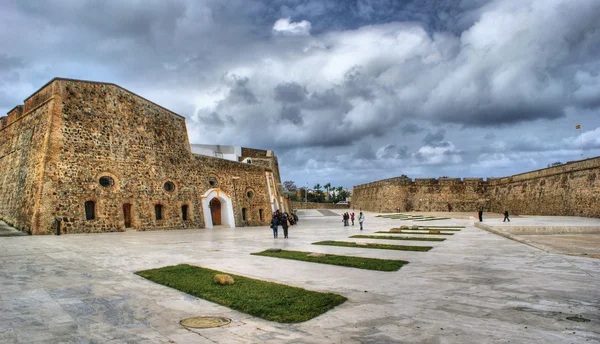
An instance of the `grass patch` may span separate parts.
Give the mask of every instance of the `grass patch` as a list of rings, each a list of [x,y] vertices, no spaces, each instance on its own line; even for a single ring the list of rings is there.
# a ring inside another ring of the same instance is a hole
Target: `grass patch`
[[[412,228],[403,228],[405,229],[399,228],[393,228],[393,229],[397,230],[420,231],[425,231],[434,230],[447,231],[456,232],[462,230],[460,229],[454,228],[450,228],[434,227],[436,228],[419,227],[418,229]]]
[[[152,281],[181,291],[194,296],[255,316],[268,320],[283,323],[294,323],[306,321],[320,315],[346,301],[345,297],[336,294],[316,292],[294,287],[228,274],[234,278],[236,284],[230,285],[220,285],[213,282],[214,275],[224,272],[184,264],[172,266],[135,272],[136,274]]]
[[[376,231],[375,233],[397,234],[408,234],[427,235],[454,235],[454,233],[435,233],[421,232],[417,232],[409,230],[407,231],[403,230],[402,232],[398,232],[380,231]]]
[[[365,245],[359,245],[354,242],[330,241],[322,241],[313,243],[311,244],[320,245],[351,247],[367,248],[382,249],[399,250],[406,251],[415,251],[424,252],[428,251],[433,248],[429,246],[416,246],[394,245],[384,244],[368,243]]]
[[[443,241],[447,239],[443,238],[434,238],[412,237],[407,237],[389,236],[385,236],[363,235],[352,235],[354,236],[350,236],[350,238],[364,238],[375,239],[396,240],[402,240],[423,241]],[[378,233],[391,233],[389,232],[375,232]]]
[[[393,260],[345,256],[334,255],[328,254],[324,257],[311,257],[307,256],[311,252],[293,251],[283,250],[279,252],[273,252],[265,251],[250,254],[256,255],[280,258],[319,263],[364,269],[382,271],[396,271],[409,262],[400,260]]]

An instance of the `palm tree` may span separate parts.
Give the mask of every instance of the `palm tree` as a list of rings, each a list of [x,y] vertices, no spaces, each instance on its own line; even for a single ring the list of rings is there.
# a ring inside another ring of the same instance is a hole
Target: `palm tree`
[[[320,198],[321,197],[319,197],[321,193],[320,189],[323,187],[318,183],[314,185],[313,189],[315,189],[317,194],[317,203]]]
[[[341,186],[337,186],[339,187],[335,188],[337,192],[336,197],[337,195],[337,200],[340,201],[343,199],[340,199],[340,195],[343,190],[343,187]]]
[[[327,195],[326,198],[329,199],[329,191],[331,187],[331,185],[329,182],[323,186],[327,191]]]

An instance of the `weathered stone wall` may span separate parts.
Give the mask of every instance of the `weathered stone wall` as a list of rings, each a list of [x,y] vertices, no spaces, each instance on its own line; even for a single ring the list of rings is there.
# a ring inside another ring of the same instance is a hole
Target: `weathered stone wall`
[[[39,196],[41,185],[41,174],[43,170],[45,148],[49,144],[46,140],[50,115],[53,110],[53,101],[46,91],[47,99],[34,106],[26,102],[28,111],[24,113],[23,106],[18,106],[9,112],[7,116],[1,118],[0,141],[0,217],[16,228],[25,231],[31,231],[34,214],[39,202]]]
[[[449,178],[431,179],[417,179],[413,181],[407,178],[392,178],[371,183],[355,186],[353,190],[353,208],[377,212],[418,211],[447,211],[474,212],[481,208],[486,211],[501,212],[507,210],[513,214],[583,216],[600,217],[600,158],[594,158],[503,178],[489,179],[485,182],[478,178],[453,179]]]
[[[349,209],[349,205],[341,205],[332,203],[328,203],[306,202],[290,202],[292,209]]]
[[[191,154],[184,118],[116,85],[63,79],[54,79],[26,101],[22,110],[28,114],[13,124],[3,119],[0,151],[0,216],[19,227],[37,234],[48,234],[56,232],[56,218],[60,218],[62,230],[67,233],[125,231],[124,204],[131,204],[131,228],[141,230],[205,227],[202,203],[204,194],[215,189],[231,198],[236,225],[267,225],[270,219],[271,203],[267,188],[265,173],[272,168]],[[84,205],[88,201],[95,202],[95,218],[87,220]],[[98,184],[101,176],[111,177],[115,184],[105,187]],[[156,221],[155,204],[163,205],[163,219]],[[183,221],[182,205],[188,205],[188,219]],[[166,191],[164,186],[167,181],[175,185],[174,191]]]
[[[593,158],[580,161],[573,162],[558,166],[507,177],[492,180],[488,191],[491,204],[491,210],[495,212],[502,212],[508,210],[516,214],[558,215],[600,217],[600,158]]]

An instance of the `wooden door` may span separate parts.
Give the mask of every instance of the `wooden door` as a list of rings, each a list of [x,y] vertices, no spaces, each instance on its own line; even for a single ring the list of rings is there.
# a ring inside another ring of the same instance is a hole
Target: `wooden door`
[[[130,228],[131,226],[132,213],[131,212],[131,204],[123,204],[123,210],[124,218],[125,228]]]
[[[210,202],[209,206],[210,206],[213,225],[221,225],[221,203],[217,198],[213,198]]]

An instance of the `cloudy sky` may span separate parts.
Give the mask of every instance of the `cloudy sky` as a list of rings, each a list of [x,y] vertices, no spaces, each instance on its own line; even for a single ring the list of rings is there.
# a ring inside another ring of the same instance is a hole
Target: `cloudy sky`
[[[329,183],[346,187],[403,174],[413,177],[499,177],[545,167],[550,163],[600,156],[600,0],[206,0],[170,1],[0,0],[0,113],[5,113],[55,76],[116,83],[186,117],[191,143],[237,145],[274,150],[279,158],[283,180],[294,180],[299,186]]]

